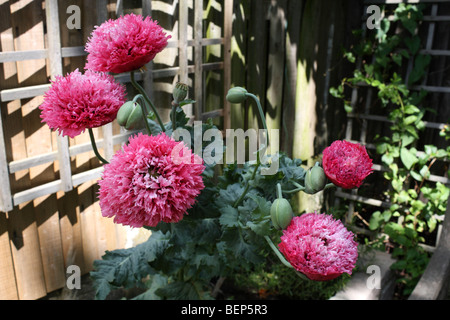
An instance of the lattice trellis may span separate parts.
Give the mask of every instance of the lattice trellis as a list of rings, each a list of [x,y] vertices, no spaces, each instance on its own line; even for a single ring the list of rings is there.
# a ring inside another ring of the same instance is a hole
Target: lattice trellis
[[[188,26],[189,0],[181,0],[178,5],[179,15],[178,40],[169,40],[168,48],[178,48],[178,57],[179,65],[175,67],[153,70],[152,63],[148,63],[146,72],[136,74],[136,81],[142,81],[145,89],[151,90],[153,79],[178,76],[180,81],[187,82],[189,74],[194,73],[194,98],[196,102],[193,116],[201,121],[208,118],[223,117],[224,128],[228,128],[230,119],[229,103],[223,98],[223,108],[203,113],[203,101],[204,89],[203,72],[213,70],[223,70],[224,93],[230,87],[230,63],[231,29],[233,0],[223,0],[223,36],[219,38],[203,38],[204,24],[203,0],[193,0],[194,14],[193,39],[188,39]],[[0,115],[0,211],[8,212],[15,206],[42,196],[62,191],[70,191],[76,186],[99,177],[102,171],[102,167],[75,174],[71,173],[70,157],[92,150],[90,143],[69,146],[68,139],[57,135],[57,151],[8,162],[6,154],[2,120]],[[61,43],[58,4],[57,0],[45,0],[48,47],[44,49],[23,51],[0,52],[0,63],[39,59],[48,59],[50,72],[52,77],[63,74],[63,58],[87,55],[83,47],[62,47]],[[60,179],[14,193],[12,193],[9,175],[19,171],[55,161],[59,161],[59,171]],[[2,102],[31,98],[43,95],[51,84],[41,84],[32,86],[0,90],[0,97]],[[123,132],[113,135],[112,123],[102,127],[103,138],[96,141],[98,146],[102,149],[107,160],[113,155],[114,146],[125,142],[133,132]],[[212,45],[223,45],[223,62],[204,63],[203,47]],[[107,0],[96,0],[97,22],[99,24],[107,19]],[[143,0],[142,5],[143,16],[152,14],[152,0]],[[130,74],[120,74],[115,77],[117,81],[124,83],[130,82]],[[193,47],[195,57],[193,66],[188,64],[188,48]],[[117,1],[117,12],[119,16],[122,12],[123,1]]]
[[[383,116],[371,114],[371,105],[373,101],[373,89],[367,88],[365,99],[365,104],[362,108],[358,108],[357,103],[360,93],[356,87],[352,89],[351,104],[353,112],[349,113],[348,116],[345,139],[365,145],[368,150],[373,151],[376,149],[375,144],[367,141],[368,128],[369,122],[375,122],[392,123],[387,116]],[[418,53],[430,55],[431,57],[446,56],[450,56],[450,50],[434,49],[434,45],[433,41],[437,24],[450,22],[450,16],[446,15],[439,15],[439,7],[444,3],[450,3],[448,0],[434,1],[427,1],[373,0],[372,1],[366,0],[364,10],[365,13],[367,6],[374,4],[377,5],[396,5],[400,3],[428,3],[431,7],[431,14],[423,16],[423,21],[428,23],[426,35],[425,48],[421,49]],[[339,199],[344,199],[349,200],[348,211],[346,217],[347,224],[351,222],[355,212],[355,204],[359,202],[367,205],[384,208],[389,208],[391,204],[388,202],[359,195],[357,190],[353,190],[349,193],[339,187],[335,194],[337,197],[336,204],[340,203]],[[450,94],[450,86],[433,86],[427,85],[428,73],[422,81],[421,85],[410,86],[409,90],[424,90],[430,93],[439,93]],[[444,176],[430,175],[427,180],[434,182],[440,182],[450,186],[450,179]],[[445,127],[445,123],[433,122],[425,122],[426,128],[441,130]],[[355,139],[355,121],[359,121],[360,125],[360,131],[359,138]],[[412,68],[413,59],[409,59],[407,71],[405,79],[407,80]],[[373,165],[374,170],[380,172],[385,171],[382,165],[378,164]],[[436,245],[439,241],[442,226],[438,226]],[[362,30],[366,30],[366,20],[367,16],[363,15],[363,19]],[[424,245],[424,248],[430,251],[434,250],[435,246]],[[368,233],[366,229],[356,227],[354,228],[363,233]],[[357,61],[357,68],[360,68],[362,62],[360,58]],[[387,19],[392,19],[392,16],[386,16]],[[442,217],[437,216],[436,218],[442,220]]]

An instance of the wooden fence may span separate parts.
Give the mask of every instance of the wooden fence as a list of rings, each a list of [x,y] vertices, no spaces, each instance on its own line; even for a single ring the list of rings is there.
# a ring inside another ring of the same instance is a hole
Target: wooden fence
[[[229,106],[224,97],[230,85],[230,59],[232,0],[216,1],[191,0],[169,1],[111,1],[107,0],[87,1],[78,0],[16,1],[0,0],[0,95],[1,99],[0,140],[0,299],[37,299],[65,285],[66,270],[69,265],[79,265],[83,274],[91,270],[93,261],[100,258],[105,251],[125,247],[129,229],[112,223],[111,219],[102,218],[97,199],[97,181],[103,168],[93,154],[87,133],[71,139],[61,137],[42,124],[38,107],[44,93],[49,87],[49,79],[76,69],[84,70],[85,56],[84,45],[95,25],[124,13],[133,12],[152,16],[172,37],[166,49],[147,65],[147,71],[136,75],[166,118],[170,109],[171,90],[178,80],[190,85],[189,97],[196,100],[195,106],[186,106],[186,112],[194,119],[216,118],[218,123],[225,128],[229,127]],[[123,131],[115,122],[94,131],[100,151],[108,160],[132,132]],[[69,28],[68,19],[76,19],[77,9],[81,15],[80,28]],[[130,79],[128,74],[116,75],[116,80],[128,85]],[[216,107],[206,107],[208,99],[214,99]]]

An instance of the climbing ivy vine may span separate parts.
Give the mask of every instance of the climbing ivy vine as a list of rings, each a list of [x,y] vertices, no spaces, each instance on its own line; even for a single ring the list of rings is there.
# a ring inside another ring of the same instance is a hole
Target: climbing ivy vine
[[[440,216],[444,215],[450,188],[439,182],[434,183],[429,181],[433,165],[450,157],[450,147],[440,148],[433,145],[425,145],[423,152],[417,149],[419,140],[424,133],[425,126],[424,115],[428,112],[435,112],[432,108],[422,106],[427,93],[423,91],[410,91],[411,86],[420,84],[430,63],[431,56],[420,53],[421,41],[417,34],[423,15],[424,6],[400,3],[393,13],[393,20],[383,19],[378,29],[362,38],[360,43],[344,53],[344,57],[356,66],[352,77],[342,79],[341,83],[336,87],[331,88],[330,93],[335,97],[343,100],[346,112],[353,112],[346,88],[363,87],[372,88],[376,94],[378,103],[385,111],[391,124],[389,134],[376,136],[376,151],[380,155],[382,164],[385,170],[382,175],[389,181],[389,187],[384,196],[391,205],[388,209],[373,212],[368,223],[368,228],[379,233],[378,244],[393,244],[392,256],[398,260],[391,267],[397,271],[404,296],[410,294],[428,263],[429,255],[421,245],[436,229]],[[439,134],[450,139],[449,126],[445,126]],[[407,78],[402,77],[410,60],[412,67]],[[360,36],[363,31],[359,30],[354,33]],[[362,60],[357,64],[357,57]]]

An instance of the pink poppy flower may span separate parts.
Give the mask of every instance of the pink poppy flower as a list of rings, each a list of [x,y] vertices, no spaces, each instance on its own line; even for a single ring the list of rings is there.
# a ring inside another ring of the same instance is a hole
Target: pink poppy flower
[[[114,217],[114,222],[134,227],[155,226],[160,222],[177,222],[182,219],[188,209],[194,205],[196,198],[204,187],[203,179],[201,175],[204,169],[203,160],[189,149],[181,142],[177,142],[163,133],[156,136],[149,136],[141,133],[129,139],[129,143],[113,156],[110,163],[105,165],[102,177],[98,183],[100,187],[99,192],[100,206],[104,217]]]
[[[49,89],[44,95],[44,101],[40,106],[42,122],[46,122],[49,127],[54,130],[58,130],[60,134],[69,136],[72,138],[78,135],[88,128],[99,127],[113,121],[116,117],[118,110],[126,100],[125,86],[115,82],[113,77],[106,74],[87,71],[84,75],[77,70],[64,76],[57,76]]]
[[[280,251],[294,268],[307,276],[310,280],[324,281],[336,278],[345,272],[351,275],[352,271],[355,266],[358,254],[357,249],[357,243],[353,240],[354,234],[347,230],[340,220],[335,220],[331,215],[314,213],[307,213],[300,216],[294,217],[290,224],[283,232],[279,246]]]
[[[330,181],[334,184],[345,189],[350,189],[360,187],[367,176],[373,172],[372,165],[372,160],[367,153],[366,148],[359,144],[346,141],[345,140],[341,141],[338,140],[333,142],[330,146],[324,149],[323,154],[322,164],[325,174]]]
[[[94,29],[85,47],[85,51],[88,52],[86,68],[95,71],[119,73],[136,70],[153,60],[156,54],[163,50],[167,45],[169,37],[157,23],[147,16],[144,20],[141,15],[127,14],[115,20],[110,19]]]

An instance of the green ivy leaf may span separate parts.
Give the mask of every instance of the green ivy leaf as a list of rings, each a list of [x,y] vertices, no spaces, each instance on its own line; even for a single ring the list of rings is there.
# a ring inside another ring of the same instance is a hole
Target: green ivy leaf
[[[402,162],[408,170],[410,170],[414,164],[418,162],[419,159],[409,150],[405,148],[401,148],[400,153],[400,157],[402,161]]]

